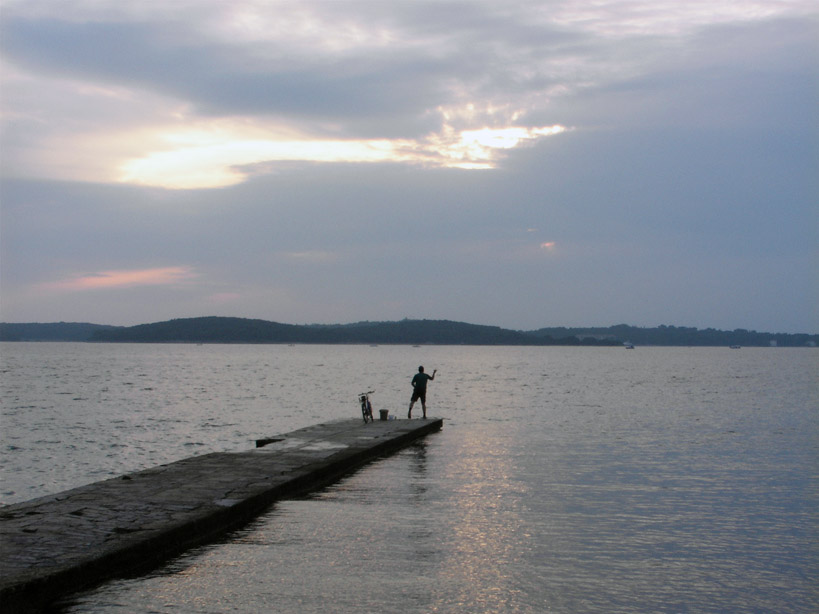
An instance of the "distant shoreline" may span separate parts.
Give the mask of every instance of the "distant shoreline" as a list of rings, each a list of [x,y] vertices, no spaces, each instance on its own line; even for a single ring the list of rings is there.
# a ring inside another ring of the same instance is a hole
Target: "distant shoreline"
[[[643,328],[623,324],[607,327],[557,327],[523,331],[445,320],[405,320],[390,322],[361,322],[350,324],[320,325],[291,325],[257,319],[210,316],[206,317],[179,319],[127,327],[82,323],[0,323],[0,341],[13,342],[84,342],[266,344],[354,344],[421,345],[598,346],[633,346],[817,347],[819,335],[784,333],[768,333],[737,329],[733,331],[670,326]]]

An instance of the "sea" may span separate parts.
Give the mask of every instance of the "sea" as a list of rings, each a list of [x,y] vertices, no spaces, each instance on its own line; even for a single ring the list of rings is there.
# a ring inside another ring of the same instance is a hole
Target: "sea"
[[[309,496],[278,502],[250,524],[213,543],[192,550],[148,574],[115,580],[66,600],[58,611],[73,613],[549,613],[819,613],[819,351],[809,348],[541,347],[6,343],[0,345],[2,396],[0,499],[6,505],[210,451],[249,450],[255,439],[330,420],[360,416],[357,393],[372,389],[373,406],[406,420],[412,377],[420,364],[438,373],[428,389],[428,414],[444,418],[444,429]]]

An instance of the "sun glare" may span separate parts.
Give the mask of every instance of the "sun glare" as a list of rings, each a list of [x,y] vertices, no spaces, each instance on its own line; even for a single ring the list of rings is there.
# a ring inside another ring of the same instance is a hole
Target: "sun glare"
[[[287,161],[340,162],[377,162],[402,157],[396,154],[396,145],[388,141],[229,141],[217,144],[204,144],[200,146],[187,146],[176,150],[151,153],[145,157],[129,161],[121,167],[120,182],[181,189],[212,188],[229,186],[244,181],[247,175],[239,167],[268,162]]]
[[[524,142],[566,131],[565,127],[556,125],[549,127],[533,128],[515,127],[473,130],[457,132],[446,126],[442,132],[416,140],[373,139],[369,140],[319,140],[306,137],[300,138],[247,140],[239,133],[233,139],[229,133],[193,131],[189,133],[170,133],[164,136],[165,148],[128,161],[120,166],[119,182],[178,189],[203,189],[224,187],[240,183],[247,178],[248,166],[265,163],[291,161],[364,163],[395,162],[468,169],[492,169],[503,151],[516,147]]]
[[[531,128],[515,127],[499,129],[486,128],[479,130],[465,131],[461,132],[461,141],[467,146],[475,144],[485,148],[508,149],[515,147],[523,140],[530,140],[539,136],[553,135],[565,131],[565,127],[556,125],[548,128]]]

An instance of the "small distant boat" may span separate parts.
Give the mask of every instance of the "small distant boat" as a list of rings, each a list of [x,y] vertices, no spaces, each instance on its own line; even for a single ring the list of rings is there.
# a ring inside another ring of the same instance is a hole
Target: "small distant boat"
[[[739,349],[742,347],[739,345],[732,345],[731,344],[730,349]]]
[[[635,348],[634,344],[633,344],[629,342],[624,342],[624,345],[625,349],[633,349]]]

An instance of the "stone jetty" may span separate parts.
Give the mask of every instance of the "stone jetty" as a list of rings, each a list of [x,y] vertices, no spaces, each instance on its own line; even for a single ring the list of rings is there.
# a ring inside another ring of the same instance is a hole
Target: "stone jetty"
[[[322,487],[374,459],[397,450],[442,427],[443,419],[432,418],[424,420],[378,420],[365,425],[360,419],[328,422],[284,434],[260,438],[255,449],[239,452],[220,452],[197,456],[55,494],[0,508],[0,612],[40,612],[58,599],[111,578],[149,570],[185,550],[207,542],[251,520],[279,499],[296,496]]]

